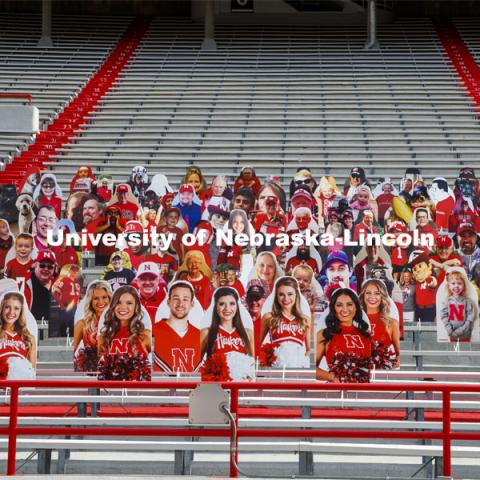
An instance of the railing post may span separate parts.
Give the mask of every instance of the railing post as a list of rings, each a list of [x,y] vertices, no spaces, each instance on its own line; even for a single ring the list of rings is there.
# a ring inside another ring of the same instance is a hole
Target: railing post
[[[19,386],[12,386],[10,393],[10,408],[9,431],[8,450],[7,473],[8,476],[14,476],[16,473],[16,450],[17,435],[16,431],[18,422],[18,412],[19,390]]]
[[[451,390],[443,390],[442,393],[443,406],[442,410],[443,416],[443,475],[448,478],[451,477],[451,437],[450,439],[451,431]]]
[[[233,386],[232,385],[231,392],[230,409],[232,414],[234,417],[235,425],[231,425],[230,448],[230,478],[238,478],[238,471],[236,465],[238,465],[238,435],[234,436],[235,427],[238,433],[238,405],[239,401],[238,396],[239,392],[237,387]],[[234,452],[232,455],[232,447]]]

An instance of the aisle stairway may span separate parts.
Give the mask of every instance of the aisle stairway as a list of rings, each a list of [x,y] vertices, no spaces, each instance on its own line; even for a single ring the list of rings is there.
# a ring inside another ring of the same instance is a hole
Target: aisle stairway
[[[9,94],[22,93],[32,94],[33,104],[40,109],[40,127],[44,129],[83,88],[115,46],[131,20],[127,17],[108,17],[98,16],[91,18],[86,22],[84,17],[72,16],[55,16],[53,20],[53,46],[49,48],[36,46],[41,34],[41,16],[0,13],[0,92]],[[34,140],[34,136],[0,133],[0,161],[7,162]],[[13,103],[18,104],[18,99],[0,99],[0,105]]]

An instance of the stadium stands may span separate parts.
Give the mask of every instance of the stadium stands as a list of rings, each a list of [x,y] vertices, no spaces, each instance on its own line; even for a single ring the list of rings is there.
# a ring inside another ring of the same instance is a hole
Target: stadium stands
[[[126,181],[134,165],[145,165],[151,174],[165,173],[175,187],[189,165],[196,164],[207,177],[226,171],[232,181],[244,165],[252,164],[261,178],[277,173],[286,187],[298,167],[309,167],[315,176],[334,175],[340,185],[353,165],[363,166],[371,180],[390,175],[397,183],[409,165],[418,167],[427,181],[440,174],[451,181],[461,166],[479,168],[480,129],[474,103],[458,81],[429,19],[405,19],[379,29],[380,51],[364,51],[364,28],[217,26],[217,52],[201,52],[202,27],[189,21],[154,19],[139,48],[109,90],[48,163],[65,191],[80,164],[92,165],[95,174],[112,174],[115,181]],[[37,49],[38,17],[21,15],[14,30],[9,15],[0,15],[0,91],[31,94],[40,111],[44,127],[57,118],[67,104],[79,94],[117,44],[132,19],[95,17],[87,24],[79,17],[55,17],[53,48]],[[388,395],[383,392],[280,393],[256,392],[239,399],[246,418],[240,418],[240,427],[329,429],[334,421],[335,428],[437,431],[442,428],[440,396],[422,394],[414,398],[401,389]],[[21,426],[116,427],[185,428],[188,401],[185,391],[84,392],[72,389],[50,393],[41,388],[28,390],[21,396]],[[370,439],[356,442],[322,441],[249,441],[240,444],[240,454],[264,453],[261,469],[283,473],[282,467],[270,465],[273,452],[298,455],[299,474],[311,475],[315,458],[317,473],[339,473],[329,456],[333,453],[343,454],[344,469],[362,462],[355,455],[372,456],[370,473],[379,471],[384,457],[406,457],[405,465],[396,471],[388,464],[381,473],[413,475],[422,465],[435,459],[431,475],[441,474],[441,447],[438,442]],[[52,451],[58,451],[57,472],[89,470],[80,460],[68,461],[68,450],[86,452],[77,458],[92,459],[97,452],[174,453],[175,465],[164,468],[177,474],[192,474],[190,451],[214,453],[213,459],[227,462],[228,444],[203,438],[127,440],[121,435],[103,441],[96,438],[68,438],[26,437],[18,440],[19,450],[38,451],[38,473],[50,473]],[[479,383],[479,351],[476,345],[437,344],[435,328],[408,323],[402,347],[402,371],[375,372],[378,384],[408,381]],[[67,339],[49,339],[46,330],[39,346],[38,377],[89,380],[87,376],[72,373],[72,349]],[[455,431],[478,432],[478,394],[457,394],[453,401]],[[453,452],[459,473],[471,476],[480,452],[477,446],[456,443]],[[10,161],[35,139],[30,136],[0,134],[0,156]],[[455,20],[458,30],[478,61],[480,52],[476,31],[478,20]],[[275,373],[287,382],[298,378],[313,382],[312,370]],[[0,396],[0,428],[8,424],[9,398]],[[206,465],[192,469],[196,473],[218,471]],[[117,457],[118,465],[134,470],[133,466]],[[87,418],[71,417],[72,407]],[[6,450],[7,439],[0,440],[0,450]]]
[[[86,159],[99,172],[113,173],[116,179],[126,179],[133,164],[145,164],[151,172],[167,171],[174,182],[190,163],[198,164],[208,175],[221,171],[225,162],[232,166],[231,177],[235,176],[242,165],[254,162],[260,176],[272,174],[272,166],[286,183],[299,166],[309,166],[315,175],[330,174],[341,180],[353,164],[364,165],[370,178],[389,176],[398,180],[408,165],[421,165],[424,176],[429,179],[440,173],[451,180],[457,174],[459,165],[477,166],[478,126],[472,102],[458,83],[441,47],[430,20],[403,20],[381,28],[378,35],[383,47],[379,52],[363,51],[364,32],[362,28],[327,28],[323,29],[291,27],[217,27],[217,52],[200,52],[201,28],[188,22],[164,22],[156,19],[148,32],[140,50],[112,89],[78,132],[79,137],[61,151],[52,167],[64,185],[70,178],[75,164]]]

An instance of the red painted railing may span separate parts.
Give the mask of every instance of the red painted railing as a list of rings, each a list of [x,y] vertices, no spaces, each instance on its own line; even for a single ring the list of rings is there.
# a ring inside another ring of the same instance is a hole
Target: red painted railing
[[[443,475],[451,478],[451,444],[452,440],[475,441],[480,440],[480,432],[451,432],[451,393],[480,393],[480,385],[466,385],[419,383],[413,384],[349,384],[258,382],[232,382],[219,384],[225,389],[231,391],[230,410],[235,418],[237,431],[237,442],[239,437],[340,438],[377,438],[419,440],[441,440],[443,444]],[[263,390],[274,390],[292,391],[369,391],[396,392],[400,391],[411,392],[438,392],[442,394],[443,427],[441,431],[429,432],[421,431],[349,430],[345,429],[337,430],[277,429],[273,428],[265,429],[238,429],[239,401],[239,391]],[[233,425],[230,429],[210,428],[142,428],[138,427],[108,428],[83,427],[79,428],[63,427],[18,427],[19,389],[27,387],[66,389],[92,388],[125,389],[191,390],[197,386],[200,382],[176,381],[146,382],[51,380],[38,380],[36,381],[0,381],[0,389],[10,388],[10,401],[9,426],[0,428],[0,434],[8,435],[8,452],[7,475],[16,475],[16,444],[18,436],[27,435],[33,436],[37,435],[128,436],[175,436],[230,437],[231,447],[235,437]],[[230,458],[230,477],[237,477],[238,445],[234,445],[235,458]]]
[[[7,93],[0,93],[0,99],[3,98],[25,99],[27,100],[29,105],[33,104],[32,103],[32,98],[33,98],[31,94],[23,94],[19,93],[15,94]]]

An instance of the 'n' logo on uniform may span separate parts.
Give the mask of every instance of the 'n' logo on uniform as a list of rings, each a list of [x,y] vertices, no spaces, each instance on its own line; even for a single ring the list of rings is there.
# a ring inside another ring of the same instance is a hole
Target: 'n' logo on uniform
[[[450,304],[449,307],[449,320],[452,321],[452,320],[463,321],[465,317],[464,316],[465,305],[454,305]]]
[[[195,348],[186,348],[182,349],[178,348],[172,348],[171,352],[173,361],[172,371],[177,372],[193,372],[195,365],[194,366]]]
[[[346,334],[345,336],[345,340],[347,348],[353,349],[358,348],[356,349],[361,349],[365,348],[360,335],[356,335]]]
[[[111,344],[110,351],[109,353],[115,355],[123,354],[127,354],[128,352],[128,343],[129,339],[127,338],[123,338],[125,339],[113,339]]]

